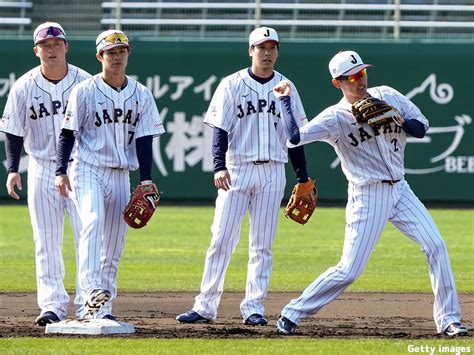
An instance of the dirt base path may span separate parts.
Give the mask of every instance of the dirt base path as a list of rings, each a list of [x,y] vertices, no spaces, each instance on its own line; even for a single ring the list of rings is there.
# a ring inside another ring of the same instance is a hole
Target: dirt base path
[[[312,338],[325,337],[426,338],[438,338],[432,315],[433,294],[383,293],[345,293],[318,313],[302,321],[294,337]],[[178,324],[175,320],[176,315],[188,310],[192,305],[195,293],[175,293],[157,292],[155,293],[122,293],[114,303],[115,316],[121,320],[131,323],[136,327],[136,333],[125,337],[132,338],[267,338],[282,337],[275,332],[275,323],[283,306],[291,299],[297,297],[300,293],[270,293],[265,303],[266,316],[269,320],[269,325],[264,327],[255,327],[243,325],[239,310],[239,305],[243,297],[241,293],[224,293],[219,310],[218,319],[211,324],[202,324],[190,325]],[[31,293],[0,293],[0,337],[53,336],[44,334],[44,328],[35,325],[34,321],[39,312],[36,303],[36,295]],[[474,329],[474,294],[464,294],[459,296],[465,325]],[[73,314],[72,306],[69,315]]]

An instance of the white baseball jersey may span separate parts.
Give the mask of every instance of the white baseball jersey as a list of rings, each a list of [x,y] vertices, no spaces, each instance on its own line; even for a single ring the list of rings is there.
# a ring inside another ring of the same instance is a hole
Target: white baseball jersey
[[[68,73],[60,82],[53,84],[42,76],[39,66],[27,72],[16,81],[11,90],[4,111],[0,130],[24,138],[24,147],[29,156],[28,169],[28,206],[30,214],[36,253],[37,297],[41,312],[52,311],[62,320],[66,317],[69,298],[64,286],[64,265],[62,251],[64,224],[64,210],[66,210],[72,225],[76,246],[81,226],[79,217],[71,199],[60,196],[55,190],[56,148],[65,109],[72,89],[80,82],[90,77],[88,73],[68,63]],[[76,295],[76,302],[81,297],[79,291]]]
[[[461,316],[454,279],[446,246],[436,225],[423,203],[417,198],[404,178],[404,155],[406,139],[406,132],[393,122],[377,128],[370,127],[367,123],[360,124],[355,122],[351,112],[351,105],[343,98],[339,103],[326,109],[300,130],[301,143],[319,140],[328,142],[333,146],[340,159],[343,171],[349,181],[346,214],[346,227],[343,251],[340,262],[336,266],[331,267],[306,288],[300,297],[289,302],[280,313],[297,325],[301,319],[317,311],[335,299],[354,281],[361,275],[386,225],[389,221],[406,236],[420,245],[429,264],[429,273],[435,298],[433,313],[438,332],[442,332],[451,322],[460,322]],[[404,118],[418,120],[428,127],[428,121],[411,101],[390,87],[380,86],[367,90],[371,95],[382,99],[398,109]]]
[[[214,219],[211,229],[213,236],[206,257],[200,293],[195,300],[193,310],[205,318],[215,319],[223,290],[226,271],[232,254],[240,238],[240,227],[247,210],[250,210],[249,259],[245,297],[240,306],[241,314],[244,320],[253,314],[264,314],[263,301],[267,294],[272,265],[272,245],[276,230],[279,210],[286,182],[284,163],[288,160],[286,142],[288,135],[286,126],[281,116],[281,102],[273,95],[273,87],[282,80],[289,80],[276,71],[271,80],[263,84],[250,77],[247,69],[243,69],[223,79],[213,96],[204,122],[212,127],[218,127],[228,133],[228,150],[226,156],[226,166],[232,183],[228,191],[218,190]],[[293,108],[299,124],[303,125],[307,120],[298,92],[292,89]]]
[[[91,76],[86,72],[68,63],[68,73],[59,83],[53,84],[42,76],[39,66],[26,73],[17,80],[11,90],[3,113],[1,130],[17,136],[24,137],[24,148],[27,154],[37,159],[56,160],[56,148],[67,103],[72,90],[76,84]]]
[[[73,158],[95,166],[133,170],[138,169],[138,161],[136,154],[135,139],[149,135],[155,136],[165,132],[153,96],[148,88],[131,78],[127,77],[128,85],[119,93],[104,82],[100,73],[86,81],[73,90],[62,127],[71,130],[78,132],[76,146],[77,148]]]
[[[307,125],[300,130],[301,144],[313,141],[325,141],[332,145],[341,161],[341,166],[344,173],[349,182],[359,185],[364,185],[384,180],[400,180],[404,175],[404,157],[406,142],[406,136],[405,131],[394,123],[372,130],[367,124],[361,125],[355,122],[352,116],[351,105],[343,97],[339,103],[326,109],[319,114]],[[415,119],[421,122],[428,128],[429,124],[427,120],[416,106],[407,98],[394,89],[387,86],[369,88],[368,92],[374,97],[380,98],[399,110],[402,116],[407,119]],[[381,152],[375,155],[374,152]]]
[[[105,83],[100,72],[75,88],[72,92],[62,127],[76,132],[74,160],[71,167],[70,178],[73,191],[71,195],[79,210],[83,227],[78,247],[78,268],[80,276],[79,285],[84,301],[87,291],[93,289],[104,289],[111,292],[111,300],[96,314],[98,318],[112,313],[112,302],[116,296],[116,277],[121,254],[124,246],[127,225],[123,219],[122,213],[130,197],[130,185],[129,170],[136,170],[139,166],[136,154],[136,139],[145,136],[155,136],[164,133],[164,128],[154,99],[149,89],[128,76],[127,86],[121,90],[116,90]],[[80,318],[87,314],[83,306],[75,314]]]
[[[216,91],[212,99],[204,122],[212,127],[218,127],[229,133],[229,145],[226,157],[227,162],[235,164],[269,160],[284,163],[288,161],[286,144],[287,134],[281,115],[281,102],[273,95],[273,87],[282,80],[289,80],[275,70],[273,79],[263,85],[251,78],[246,68],[223,79]],[[292,98],[293,112],[298,121],[302,126],[308,122],[297,90],[292,83]]]

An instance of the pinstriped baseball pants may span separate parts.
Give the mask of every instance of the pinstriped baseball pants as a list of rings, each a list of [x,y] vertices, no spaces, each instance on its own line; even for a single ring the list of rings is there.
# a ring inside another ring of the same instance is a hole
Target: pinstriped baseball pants
[[[232,254],[239,240],[241,224],[247,211],[250,210],[249,255],[245,298],[239,307],[244,320],[253,313],[264,314],[264,307],[262,303],[266,296],[272,267],[272,245],[275,235],[279,209],[283,195],[286,181],[283,163],[270,162],[266,164],[258,165],[251,163],[228,166],[232,185],[229,191],[218,190],[214,219],[211,229],[212,233],[212,240],[206,256],[200,294],[196,297],[193,309],[202,316],[214,320],[217,316],[217,310],[223,290],[225,274]]]
[[[66,210],[72,226],[76,247],[80,228],[80,220],[72,200],[61,196],[54,188],[56,163],[52,161],[38,160],[30,156],[28,166],[28,205],[35,244],[37,289],[37,300],[42,313],[52,311],[61,319],[65,319],[67,315],[67,309],[69,298],[64,286],[64,279],[65,273],[62,249],[64,230],[64,210]]]
[[[346,213],[346,229],[342,257],[337,265],[328,269],[304,290],[299,298],[291,300],[284,308],[281,314],[296,324],[302,319],[315,312],[338,297],[348,286],[358,278],[363,271],[373,250],[381,235],[388,221],[409,238],[419,244],[426,256],[429,266],[429,272],[435,299],[434,300],[433,314],[438,332],[442,332],[450,323],[460,321],[461,315],[454,279],[446,246],[434,221],[425,207],[414,194],[406,181],[402,181],[393,185],[378,183],[362,186],[349,185]]]
[[[83,307],[85,302],[86,292],[90,289],[105,289],[110,291],[112,295],[111,300],[105,304],[97,314],[98,318],[107,314],[112,314],[112,301],[117,296],[116,285],[116,277],[118,270],[118,266],[125,243],[125,237],[128,227],[122,216],[123,211],[130,197],[130,182],[128,170],[97,167],[81,162],[74,162],[71,167],[71,184],[73,188],[72,196],[81,217],[82,225],[77,251],[78,255],[79,281],[82,297],[82,303],[78,305],[77,317],[82,318],[85,314]]]

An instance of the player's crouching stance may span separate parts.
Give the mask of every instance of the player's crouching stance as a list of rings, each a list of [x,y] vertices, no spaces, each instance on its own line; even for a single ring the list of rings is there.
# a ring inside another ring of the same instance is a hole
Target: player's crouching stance
[[[116,277],[121,254],[124,246],[127,225],[121,216],[130,197],[130,185],[129,172],[139,168],[141,184],[151,184],[152,150],[153,137],[163,134],[164,130],[154,99],[149,89],[126,75],[126,69],[130,53],[129,39],[122,31],[110,30],[102,33],[97,37],[96,44],[97,50],[96,57],[102,64],[102,71],[80,85],[71,94],[62,128],[58,150],[56,177],[56,189],[65,197],[69,192],[78,208],[82,224],[77,253],[78,253],[80,278],[79,285],[84,295],[85,303],[77,313],[77,317],[82,318],[92,314],[95,318],[115,319],[112,312],[112,301],[116,296]],[[73,161],[68,178],[66,168],[74,143],[76,148],[73,157]]]
[[[289,141],[291,146],[316,141],[326,141],[333,146],[340,160],[343,171],[348,181],[348,198],[344,246],[340,262],[326,271],[304,290],[299,298],[291,300],[283,309],[277,324],[277,331],[282,334],[292,334],[302,319],[316,312],[335,299],[353,282],[361,275],[387,223],[391,222],[395,227],[409,238],[420,245],[427,258],[434,297],[434,318],[438,332],[448,336],[467,335],[469,330],[461,324],[461,314],[454,279],[446,246],[436,225],[428,211],[411,189],[404,177],[404,156],[407,134],[417,138],[422,138],[429,126],[429,122],[414,103],[394,89],[387,86],[368,88],[367,66],[355,51],[344,51],[335,55],[329,63],[333,86],[342,91],[343,97],[338,103],[325,109],[306,125],[299,128],[293,116],[290,93],[292,87],[286,87],[282,90],[281,85],[274,89],[285,107],[283,117],[293,133]]]
[[[76,245],[80,229],[79,217],[71,199],[55,194],[51,195],[54,185],[56,150],[64,109],[73,87],[90,76],[86,71],[67,63],[66,58],[69,46],[65,32],[61,25],[55,22],[45,22],[36,28],[33,35],[34,43],[34,52],[40,61],[40,65],[32,69],[19,78],[11,89],[2,118],[0,130],[6,133],[5,145],[8,175],[6,185],[8,193],[14,199],[20,199],[14,188],[23,189],[19,170],[22,146],[29,156],[28,163],[28,204],[35,246],[37,290],[37,301],[41,311],[35,323],[40,326],[57,322],[66,318],[69,298],[64,286],[64,278],[65,272],[62,251],[64,224],[64,215],[66,210],[71,223]],[[81,295],[78,290],[75,300],[75,305],[82,304]]]

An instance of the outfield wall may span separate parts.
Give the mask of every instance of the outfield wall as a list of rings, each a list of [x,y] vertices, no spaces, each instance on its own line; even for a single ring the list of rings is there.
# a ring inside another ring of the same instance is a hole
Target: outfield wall
[[[327,68],[328,61],[338,50],[353,49],[359,52],[364,60],[375,65],[369,72],[369,86],[386,84],[409,96],[421,109],[430,121],[431,129],[423,140],[409,139],[406,156],[406,178],[420,198],[425,201],[474,202],[473,180],[474,176],[474,106],[473,81],[474,43],[339,43],[288,43],[281,46],[277,69],[291,79],[299,90],[308,117],[312,118],[323,109],[339,100],[341,93],[332,86]],[[166,199],[213,199],[217,193],[213,185],[212,160],[210,149],[212,131],[201,122],[209,101],[221,78],[249,64],[246,42],[198,42],[194,41],[164,42],[136,41],[129,62],[129,73],[151,89],[156,99],[167,133],[154,143],[154,177]],[[310,176],[317,179],[321,200],[346,200],[346,181],[332,147],[325,143],[318,142],[305,146]],[[38,63],[33,53],[31,41],[0,41],[2,49],[0,61],[0,105],[2,112],[11,85],[23,73]],[[93,41],[71,41],[68,60],[93,74],[101,70],[96,58]],[[287,197],[295,180],[289,164],[287,170]],[[0,175],[0,198],[7,198],[5,187],[6,173]],[[3,141],[0,145],[0,158],[4,164],[5,157]],[[22,160],[22,172],[26,171],[26,155]],[[134,184],[138,176],[133,173]],[[26,175],[22,179],[26,186]]]

